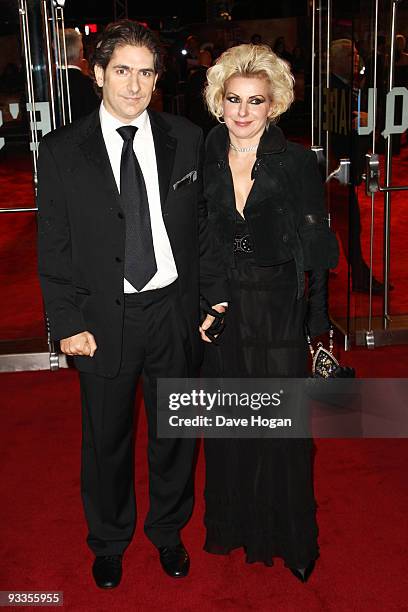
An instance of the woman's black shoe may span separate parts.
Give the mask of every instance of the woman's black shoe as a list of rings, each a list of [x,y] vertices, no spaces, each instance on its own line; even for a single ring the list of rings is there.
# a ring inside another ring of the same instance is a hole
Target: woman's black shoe
[[[307,582],[307,581],[314,569],[315,565],[315,561],[313,559],[306,568],[293,568],[289,567],[289,569],[294,576],[303,583]]]

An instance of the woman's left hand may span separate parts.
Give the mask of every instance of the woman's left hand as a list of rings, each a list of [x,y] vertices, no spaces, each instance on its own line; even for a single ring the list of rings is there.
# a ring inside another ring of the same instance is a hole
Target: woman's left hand
[[[206,317],[200,326],[199,329],[201,336],[202,340],[211,344],[212,340],[208,338],[205,332],[210,328],[215,319],[216,318],[208,313]],[[226,307],[218,304],[211,307],[219,313],[226,313]],[[216,338],[218,335],[217,333],[214,337]]]

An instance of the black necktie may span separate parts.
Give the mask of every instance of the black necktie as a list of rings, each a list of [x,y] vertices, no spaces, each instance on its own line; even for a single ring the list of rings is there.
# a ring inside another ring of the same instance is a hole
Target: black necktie
[[[121,157],[120,180],[120,193],[122,205],[126,216],[125,270],[125,278],[139,291],[144,288],[157,271],[157,267],[153,244],[148,197],[143,175],[139,164],[133,149],[133,140],[137,130],[136,126],[129,125],[121,127],[116,130],[124,140]]]

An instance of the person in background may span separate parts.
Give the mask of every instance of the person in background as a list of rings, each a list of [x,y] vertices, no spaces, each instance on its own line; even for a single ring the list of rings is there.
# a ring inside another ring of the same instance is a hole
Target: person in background
[[[369,293],[370,270],[363,256],[361,244],[361,216],[357,189],[362,181],[362,175],[365,170],[365,156],[369,149],[371,141],[370,136],[360,136],[357,131],[358,113],[358,93],[361,80],[360,71],[360,57],[351,39],[337,39],[331,42],[330,51],[330,89],[333,99],[337,99],[337,116],[330,134],[331,151],[337,163],[341,158],[349,158],[351,163],[349,193],[349,227],[348,236],[341,235],[343,246],[343,250],[350,264],[353,292]],[[383,284],[373,277],[372,282],[372,290],[374,295],[380,295],[383,291]],[[345,123],[340,120],[341,102],[343,95],[347,107],[345,115],[347,119]],[[363,125],[367,120],[367,114],[361,110],[360,119]]]
[[[396,65],[404,65],[404,66],[408,65],[408,53],[406,49],[406,37],[401,34],[396,34],[396,48],[395,57]]]
[[[273,48],[273,51],[277,56],[291,64],[292,60],[292,56],[290,52],[287,50],[284,36],[280,36],[276,38]]]
[[[84,61],[84,57],[82,35],[74,29],[68,28],[64,30],[66,47],[68,76],[70,96],[71,114],[72,122],[87,115],[97,108],[100,104],[100,100],[97,95],[94,86],[93,81],[88,75],[83,73]],[[61,50],[62,48],[62,35],[60,38]]]
[[[395,68],[394,87],[399,87],[408,88],[408,54],[406,51],[406,40],[405,36],[397,33],[395,42],[396,46],[395,53]],[[396,124],[402,124],[402,119],[403,105],[402,96],[397,96],[395,103]],[[399,154],[404,134],[392,134],[392,149],[394,154]],[[406,143],[406,132],[405,133],[405,145]]]
[[[179,63],[177,60],[174,48],[168,45],[163,47],[162,57],[163,69],[157,84],[157,88],[161,89],[163,101],[163,110],[166,112],[174,112],[174,101],[178,93],[178,87],[180,79],[180,72]]]
[[[199,38],[192,34],[187,37],[185,44],[185,49],[187,52],[187,66],[188,70],[189,70],[200,65],[199,58],[200,53],[201,45]]]
[[[330,330],[327,307],[328,269],[336,266],[338,255],[337,241],[328,226],[321,179],[315,154],[298,144],[288,142],[276,123],[293,101],[293,79],[287,64],[274,54],[269,47],[244,44],[227,50],[208,71],[205,95],[209,110],[220,123],[207,136],[204,169],[204,191],[208,204],[210,229],[223,256],[223,265],[228,269],[230,301],[228,322],[217,346],[207,343],[202,371],[203,376],[218,378],[253,378],[306,377],[308,358],[306,328],[313,338]],[[312,572],[318,555],[317,530],[312,474],[312,441],[308,439],[235,439],[205,439],[206,468],[205,509],[206,540],[205,551],[225,555],[239,546],[245,550],[247,562],[261,562],[273,566],[273,557],[281,557],[296,578],[305,583]]]
[[[255,33],[251,36],[250,43],[256,45],[262,44],[262,37],[260,34],[256,33]]]
[[[367,89],[374,86],[374,80],[376,81],[377,95],[376,94],[377,106],[377,128],[379,132],[383,131],[385,124],[385,115],[386,99],[387,85],[386,81],[388,57],[386,51],[386,38],[382,35],[377,35],[377,55],[374,54],[374,44],[372,51],[368,56],[364,73],[364,87]],[[385,142],[383,138],[378,138],[377,150],[383,152]],[[376,63],[376,79],[374,79],[374,67]]]
[[[199,56],[199,60],[200,64],[190,70],[187,80],[187,84],[185,97],[186,103],[186,116],[194,123],[202,128],[205,137],[216,122],[208,111],[203,98],[203,93],[206,83],[206,74],[208,69],[212,63],[212,56],[208,50],[201,50]]]
[[[305,68],[305,60],[303,48],[299,45],[297,45],[293,48],[292,53],[292,69],[294,73],[296,73],[303,72]]]

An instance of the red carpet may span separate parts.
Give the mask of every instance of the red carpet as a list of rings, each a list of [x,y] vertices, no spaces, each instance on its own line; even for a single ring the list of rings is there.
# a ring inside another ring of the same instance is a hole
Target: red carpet
[[[182,535],[192,557],[191,574],[186,580],[173,581],[160,571],[157,553],[143,535],[142,524],[147,508],[146,457],[146,429],[144,415],[140,417],[136,458],[137,490],[140,519],[133,542],[125,557],[123,583],[113,593],[96,590],[90,572],[92,557],[85,544],[86,530],[79,493],[80,429],[79,393],[76,372],[71,371],[1,374],[0,407],[2,428],[0,434],[0,590],[63,590],[66,610],[94,611],[175,610],[182,612],[209,610],[254,610],[287,612],[339,611],[408,611],[408,533],[407,440],[318,440],[315,467],[321,558],[308,584],[303,586],[277,561],[274,568],[243,564],[243,552],[237,551],[228,557],[212,556],[203,552],[202,499],[204,466],[201,452],[197,469],[195,514]],[[0,303],[0,339],[43,336],[42,303],[36,276],[35,219],[33,214],[1,216],[0,250],[2,299]],[[392,278],[395,288],[391,295],[392,312],[408,312],[407,273],[407,210],[402,196],[393,198],[392,237]],[[355,366],[359,376],[407,377],[408,345],[373,350],[354,349],[343,357],[344,363]],[[26,161],[14,161],[0,171],[4,206],[33,205],[30,178]],[[345,264],[344,257],[332,282],[332,310],[345,311]],[[379,197],[376,213],[376,239],[375,272],[381,278],[382,201]],[[364,251],[368,261],[368,226],[370,201],[361,194]],[[367,296],[354,295],[352,308],[354,313],[365,313]],[[405,150],[394,182],[404,182],[408,157]],[[376,308],[380,308],[381,300],[376,297]]]
[[[98,611],[197,610],[328,611],[392,611],[408,609],[407,545],[408,541],[408,490],[406,478],[408,459],[408,440],[318,440],[315,466],[321,558],[308,584],[303,586],[277,561],[273,568],[243,564],[243,554],[238,550],[228,557],[213,556],[202,551],[204,532],[202,525],[203,456],[201,452],[197,472],[197,499],[194,514],[183,535],[192,557],[191,574],[187,579],[176,581],[166,577],[160,569],[156,552],[144,536],[142,526],[147,507],[145,441],[146,433],[144,414],[140,418],[136,458],[137,490],[140,519],[133,542],[125,555],[123,583],[115,592],[105,592],[95,589],[90,571],[92,556],[85,544],[86,530],[79,493],[80,426],[79,395],[76,372],[70,371],[5,374],[1,375],[1,499],[0,512],[1,536],[0,590],[63,590],[66,610]],[[408,347],[388,347],[371,352],[359,350],[348,353],[348,363],[355,365],[361,376],[405,376]]]

